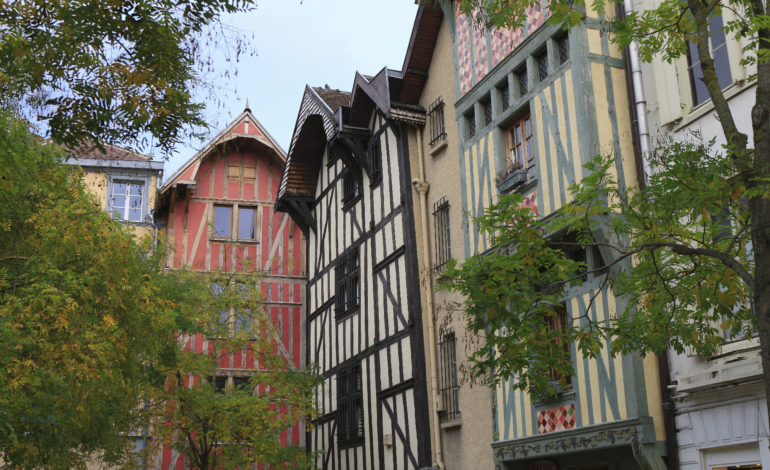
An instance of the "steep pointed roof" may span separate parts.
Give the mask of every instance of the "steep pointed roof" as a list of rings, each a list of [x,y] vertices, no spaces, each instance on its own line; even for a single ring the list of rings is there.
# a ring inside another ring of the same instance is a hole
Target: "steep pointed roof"
[[[253,114],[249,108],[247,102],[247,106],[242,113],[205,145],[173,174],[168,178],[161,188],[162,194],[176,184],[193,184],[196,180],[197,172],[201,162],[215,151],[217,147],[228,143],[251,144],[267,149],[274,159],[283,166],[286,161],[286,153],[280,145],[271,135]]]

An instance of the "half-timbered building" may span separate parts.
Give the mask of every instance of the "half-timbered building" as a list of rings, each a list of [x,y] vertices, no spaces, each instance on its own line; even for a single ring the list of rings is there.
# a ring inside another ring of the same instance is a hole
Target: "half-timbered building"
[[[317,366],[324,379],[315,396],[322,415],[306,438],[309,451],[319,452],[317,463],[321,469],[415,469],[430,465],[429,429],[423,343],[417,275],[406,128],[424,123],[424,109],[398,102],[402,73],[383,68],[374,78],[356,74],[351,94],[327,88],[305,88],[276,205],[279,210],[289,212],[307,234],[307,361]]]
[[[220,272],[241,272],[254,273],[256,282],[260,282],[266,311],[277,327],[279,353],[285,357],[290,367],[299,369],[305,366],[304,350],[305,246],[302,231],[288,214],[274,212],[274,204],[285,162],[285,153],[247,107],[239,116],[170,177],[162,186],[158,217],[170,248],[167,264],[168,269],[186,268],[203,273]],[[256,368],[254,353],[234,352],[222,356],[214,379],[221,388],[231,387],[250,375]],[[184,466],[184,457],[167,446],[155,455],[151,467],[165,470]],[[304,445],[304,429],[299,424],[281,435],[282,444]],[[189,348],[200,354],[208,350],[207,341],[200,333],[187,339]]]
[[[567,32],[546,22],[548,12],[538,4],[530,8],[525,26],[515,31],[480,27],[454,3],[445,13],[452,29],[455,76],[455,102],[459,147],[460,203],[464,230],[463,256],[486,252],[494,241],[480,234],[474,220],[504,192],[517,191],[525,196],[525,204],[544,219],[572,200],[568,188],[584,177],[584,164],[600,153],[614,155],[613,175],[622,190],[633,187],[638,181],[627,90],[624,55],[605,32],[606,21],[589,9],[581,23]],[[513,387],[515,376],[493,389],[493,453],[499,469],[607,469],[665,468],[666,437],[662,408],[662,395],[657,356],[611,356],[606,346],[594,360],[571,348],[575,376],[553,378],[561,385],[557,397],[543,400]],[[603,286],[604,274],[596,274],[580,286],[564,289],[562,317],[552,327],[569,322],[603,321],[625,308],[624,299]],[[614,255],[603,250],[587,249],[570,254],[598,271]],[[609,235],[598,231],[592,235],[600,241]]]

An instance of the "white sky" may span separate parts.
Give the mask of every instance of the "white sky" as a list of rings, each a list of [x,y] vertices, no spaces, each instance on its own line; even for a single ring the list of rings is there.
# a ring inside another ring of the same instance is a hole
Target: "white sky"
[[[223,106],[210,105],[206,112],[215,134],[242,112],[247,98],[254,115],[287,152],[305,84],[316,86],[328,85],[332,88],[351,90],[355,71],[373,75],[384,67],[401,70],[417,8],[412,0],[259,0],[257,10],[251,13],[232,17],[232,25],[247,32],[249,39],[253,33],[256,56],[243,58],[236,64],[221,61],[223,65],[237,69],[238,76],[222,83],[219,96]],[[182,148],[165,164],[164,177],[168,177],[194,154],[204,143],[196,143]]]

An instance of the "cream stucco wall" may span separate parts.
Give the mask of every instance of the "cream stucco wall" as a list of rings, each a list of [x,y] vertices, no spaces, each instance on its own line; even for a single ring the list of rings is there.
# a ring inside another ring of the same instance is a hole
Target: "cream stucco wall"
[[[430,253],[425,253],[422,244],[421,231],[423,209],[418,191],[413,190],[415,225],[417,229],[418,256],[420,260],[420,272],[424,334],[427,339],[430,318],[426,303],[426,290],[428,286],[426,267],[434,265],[435,241],[433,213],[434,203],[445,198],[449,206],[451,256],[461,262],[464,256],[465,231],[469,229],[462,212],[458,133],[454,107],[455,88],[454,79],[455,74],[450,31],[447,22],[443,20],[438,37],[427,79],[419,104],[426,109],[440,96],[444,102],[444,123],[447,136],[444,144],[438,143],[430,147],[430,131],[428,126],[423,130],[422,151],[425,168],[425,180],[429,185],[427,196],[427,221],[430,244]],[[461,312],[449,312],[448,303],[463,301],[461,296],[434,289],[434,320],[436,325],[435,338],[437,350],[442,331],[453,330],[457,339],[457,353],[458,373],[461,384],[459,395],[460,419],[441,425],[442,459],[446,469],[494,468],[491,448],[493,422],[491,412],[490,389],[482,385],[471,386],[468,379],[463,375],[466,351],[466,333]],[[410,152],[412,179],[419,178],[419,155],[417,151],[417,137],[414,132],[410,137]],[[430,365],[430,356],[426,339],[426,363]],[[431,406],[435,407],[435,400],[431,400]]]

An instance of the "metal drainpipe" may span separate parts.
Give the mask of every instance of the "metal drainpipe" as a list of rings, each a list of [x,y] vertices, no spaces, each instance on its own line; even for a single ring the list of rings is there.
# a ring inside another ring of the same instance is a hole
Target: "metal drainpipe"
[[[428,335],[428,346],[430,357],[430,368],[431,394],[434,405],[434,411],[432,415],[433,426],[435,431],[434,436],[434,451],[433,466],[441,470],[445,468],[442,459],[440,422],[437,407],[438,389],[435,344],[435,325],[433,295],[433,285],[432,272],[429,263],[429,249],[429,240],[427,216],[427,192],[430,186],[425,180],[425,173],[422,149],[423,145],[422,128],[416,124],[417,136],[419,178],[411,180],[413,185],[420,195],[421,211],[421,232],[423,256],[423,264],[422,269],[426,277],[426,307],[430,316],[428,323],[429,330]]]
[[[639,182],[643,187],[652,171],[649,165],[650,145],[650,139],[646,114],[646,102],[642,80],[641,65],[638,52],[638,43],[634,40],[625,51],[631,67],[630,71],[632,87],[631,93],[634,106],[633,110],[636,120],[638,139],[640,157],[642,165],[642,174]],[[667,466],[669,470],[680,470],[674,411],[674,406],[669,387],[671,382],[670,375],[670,369],[667,351],[657,355],[660,387],[662,402],[664,425],[666,436]],[[633,0],[624,1],[624,9],[618,13],[624,18],[633,12]]]
[[[648,160],[650,153],[650,139],[646,114],[646,102],[642,78],[641,65],[638,50],[638,43],[634,41],[629,44],[628,49],[630,58],[631,72],[631,76],[633,85],[634,105],[635,105],[642,163],[644,174],[644,181],[651,174]],[[624,1],[624,15],[629,15],[634,12],[632,0]]]

